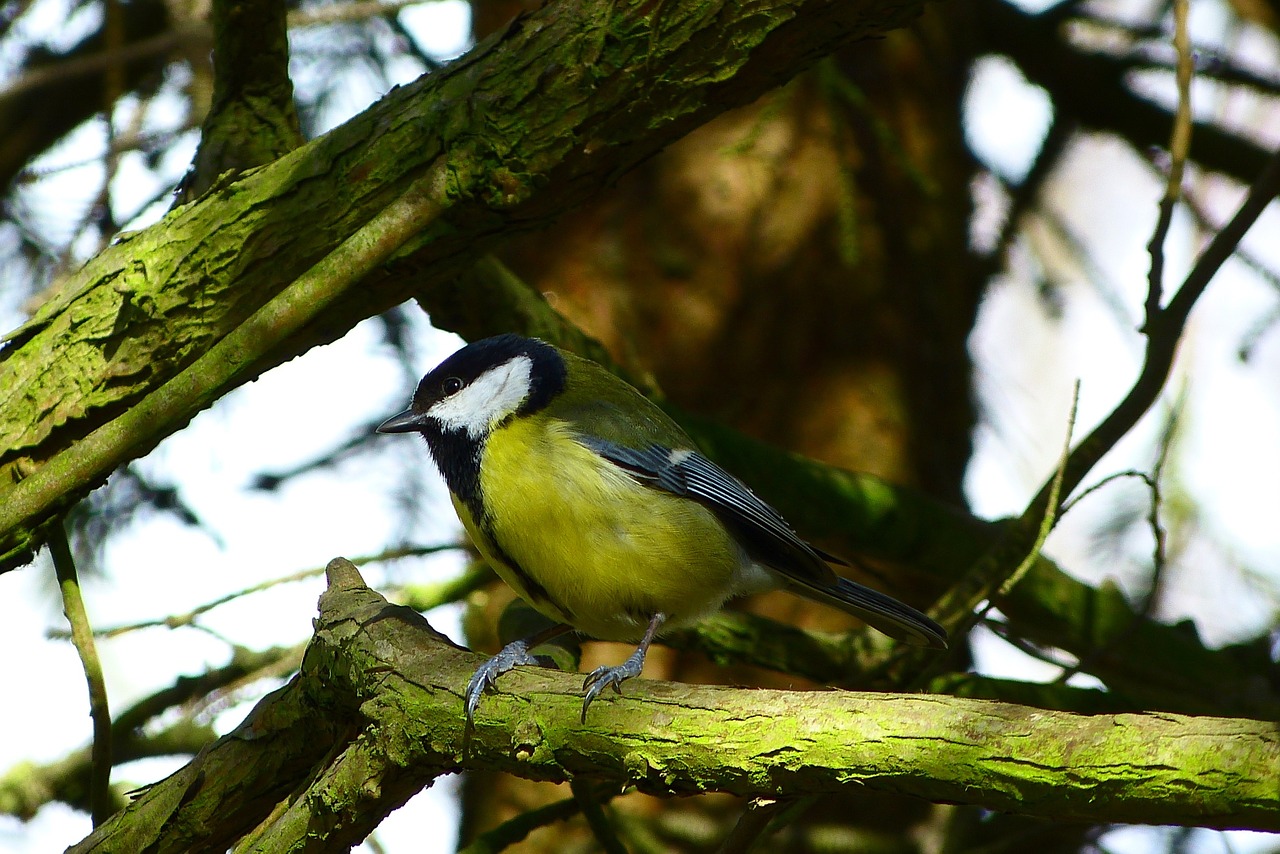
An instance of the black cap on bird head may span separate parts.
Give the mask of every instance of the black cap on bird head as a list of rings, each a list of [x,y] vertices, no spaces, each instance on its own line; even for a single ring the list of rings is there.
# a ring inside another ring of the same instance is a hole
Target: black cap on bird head
[[[564,389],[566,374],[565,362],[555,348],[539,340],[511,334],[503,334],[474,342],[453,353],[420,381],[409,409],[387,420],[377,428],[379,432],[464,432],[474,439],[511,416],[534,412],[546,405]]]

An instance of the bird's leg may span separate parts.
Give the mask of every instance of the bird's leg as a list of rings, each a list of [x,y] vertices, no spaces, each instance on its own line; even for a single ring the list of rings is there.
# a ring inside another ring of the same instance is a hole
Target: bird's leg
[[[570,630],[570,625],[555,625],[533,635],[507,644],[495,655],[482,664],[471,677],[465,692],[465,710],[468,725],[473,723],[474,712],[485,689],[494,685],[497,677],[519,665],[542,665],[541,660],[529,652],[534,648]]]
[[[645,634],[635,652],[620,665],[598,667],[587,676],[583,686],[586,692],[582,708],[581,720],[585,722],[587,711],[593,700],[607,687],[612,686],[616,693],[620,693],[620,686],[623,681],[641,674],[649,646],[666,619],[666,615],[659,612],[651,617]]]

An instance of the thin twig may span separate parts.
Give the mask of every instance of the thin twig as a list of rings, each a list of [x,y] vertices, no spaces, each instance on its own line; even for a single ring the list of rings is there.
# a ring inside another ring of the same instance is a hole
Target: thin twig
[[[381,0],[358,0],[358,2],[332,4],[291,10],[288,15],[288,25],[290,29],[301,28],[348,22],[361,21],[373,18],[396,16],[400,10],[408,7],[423,4],[424,0],[390,0],[386,3]]]
[[[198,617],[208,612],[238,599],[282,585],[293,583],[324,575],[324,566],[302,570],[255,584],[199,605],[187,612],[155,619],[145,620],[94,630],[97,637],[110,638],[147,628],[165,627],[171,629],[194,626]],[[422,556],[460,548],[456,543],[446,545],[410,547],[387,550],[379,554],[359,557],[350,559],[358,566],[416,556]],[[62,630],[49,631],[49,638],[61,638],[66,636]]]
[[[994,596],[1007,594],[1035,563],[1044,542],[1060,515],[1060,496],[1066,493],[1062,488],[1070,457],[1071,442],[1077,413],[1080,385],[1078,381],[1075,385],[1063,448],[1054,475],[1046,486],[1047,496],[1042,504],[1040,494],[1030,502],[1018,521],[1019,527],[1035,523],[1036,535],[1030,543],[1020,549],[1020,563],[1010,572],[1003,566],[1007,556],[1004,547],[991,550],[976,564],[963,583],[954,585],[942,598],[934,609],[950,632],[957,635],[965,633],[994,606]],[[907,684],[918,685],[932,678],[938,669],[945,666],[945,658],[933,658],[929,665],[909,678]]]
[[[779,817],[794,818],[797,811],[802,812],[808,809],[817,799],[813,797],[796,800],[766,800],[753,799],[748,805],[733,828],[718,848],[718,854],[746,854],[756,849],[771,833],[771,827]]]
[[[1154,318],[1149,318],[1143,328],[1148,337],[1148,345],[1142,370],[1127,395],[1093,431],[1083,439],[1072,453],[1063,482],[1063,494],[1069,495],[1092,468],[1137,422],[1158,398],[1167,379],[1182,331],[1191,310],[1210,282],[1267,206],[1280,192],[1280,148],[1272,154],[1234,216],[1215,236],[1197,260],[1175,295]],[[1047,482],[1036,500],[1047,503],[1050,486]]]
[[[1238,246],[1235,255],[1236,259],[1250,270],[1275,291],[1280,292],[1280,272],[1269,267],[1266,261],[1253,252]],[[1181,201],[1194,220],[1197,227],[1206,232],[1216,232],[1220,226],[1211,217],[1205,205],[1191,188],[1184,188]]]
[[[1029,170],[1020,182],[1016,184],[997,174],[997,179],[1005,187],[1010,199],[1009,207],[992,255],[996,259],[1004,259],[1018,233],[1024,217],[1033,207],[1044,208],[1048,205],[1048,200],[1040,200],[1040,192],[1053,172],[1060,163],[1071,141],[1075,139],[1076,123],[1055,114]],[[1087,258],[1087,253],[1080,252],[1080,257]]]
[[[210,38],[209,26],[203,22],[182,23],[165,32],[127,44],[117,50],[104,50],[64,61],[27,72],[0,91],[0,106],[26,93],[52,84],[103,71],[113,66],[124,65],[175,50],[187,42],[206,41]]]
[[[1031,514],[1040,512],[1036,536],[1023,552],[1018,566],[1006,574],[1006,551],[999,547],[991,550],[974,565],[962,584],[956,584],[941,598],[933,610],[953,636],[963,636],[993,608],[995,597],[1008,594],[1038,560],[1044,543],[1060,516],[1062,487],[1071,452],[1071,442],[1077,415],[1080,387],[1078,379],[1074,387],[1066,434],[1056,470],[1049,484],[1047,503],[1039,504],[1039,495],[1030,502],[1018,521],[1019,528],[1033,521]],[[899,671],[898,683],[905,689],[917,690],[937,676],[949,664],[946,657],[934,656],[921,666],[910,667]],[[920,659],[920,650],[908,651],[903,644],[895,655]]]
[[[1111,49],[1101,48],[1109,55],[1125,63],[1131,71],[1154,70],[1176,72],[1178,61],[1176,54],[1171,61],[1160,48],[1167,47],[1168,30],[1158,24],[1136,24],[1092,14],[1077,21],[1092,28],[1107,30],[1131,42],[1123,48]],[[1207,43],[1192,43],[1190,52],[1195,64],[1195,74],[1199,77],[1248,88],[1266,96],[1272,96],[1280,91],[1280,77],[1262,70],[1249,68],[1235,61],[1233,57],[1224,54],[1223,49]]]
[[[1074,448],[1059,471],[1041,488],[1020,519],[1013,524],[1006,535],[932,611],[949,629],[965,624],[979,601],[1001,574],[1014,572],[1012,560],[1022,560],[1041,529],[1045,513],[1060,496],[1070,495],[1099,460],[1145,415],[1163,391],[1189,313],[1206,287],[1268,205],[1280,192],[1280,150],[1275,150],[1230,222],[1214,237],[1168,304],[1147,319],[1143,329],[1148,339],[1144,363],[1128,393],[1096,427]],[[912,656],[908,650],[891,653],[890,658]]]
[[[1035,541],[1021,563],[999,588],[998,595],[1006,596],[1025,575],[1038,558],[1046,540],[1061,515],[1061,488],[1067,462],[1070,455],[1073,434],[1077,417],[1081,384],[1078,378],[1074,385],[1071,406],[1067,422],[1067,429],[1058,465],[1051,483],[1049,501],[1042,517]]]
[[[1146,306],[1146,315],[1148,322],[1159,314],[1162,302],[1164,266],[1164,245],[1172,220],[1174,209],[1180,198],[1183,175],[1190,145],[1191,125],[1190,87],[1193,68],[1187,24],[1189,0],[1173,0],[1175,28],[1174,43],[1178,58],[1176,77],[1178,96],[1170,145],[1171,162],[1164,195],[1160,202],[1158,220],[1148,247],[1151,258]]]
[[[1114,481],[1129,478],[1139,479],[1149,486],[1151,485],[1151,477],[1148,473],[1135,469],[1127,469],[1122,471],[1114,472],[1089,486],[1063,504],[1062,511],[1064,515],[1091,495],[1099,491]]]
[[[82,596],[74,561],[63,524],[60,520],[50,526],[49,543],[62,596],[64,612],[70,624],[72,641],[80,658],[88,687],[90,715],[93,723],[93,736],[89,789],[92,820],[95,827],[101,824],[112,814],[110,786],[111,762],[111,720],[105,682],[92,631]]]
[[[1167,563],[1166,550],[1166,534],[1159,518],[1159,511],[1163,501],[1159,483],[1166,464],[1178,413],[1182,409],[1180,396],[1179,403],[1175,404],[1158,443],[1159,453],[1151,474],[1135,470],[1128,470],[1112,474],[1080,493],[1068,506],[1073,507],[1087,497],[1115,480],[1131,477],[1139,479],[1146,485],[1151,495],[1147,520],[1153,536],[1151,583],[1141,605],[1135,609],[1131,622],[1125,629],[1115,634],[1105,646],[1094,649],[1079,658],[1075,664],[1065,668],[1055,680],[1055,684],[1064,684],[1077,673],[1087,671],[1101,654],[1123,643],[1143,619],[1150,618],[1159,597]]]
[[[1178,423],[1178,418],[1183,408],[1186,395],[1184,389],[1171,409],[1157,446],[1158,452],[1151,476],[1147,482],[1150,492],[1150,502],[1147,520],[1153,536],[1151,582],[1138,613],[1149,618],[1154,611],[1162,592],[1167,562],[1167,537],[1159,517],[1163,499],[1160,485],[1169,457]]]
[[[0,105],[24,94],[56,83],[125,66],[130,63],[176,51],[184,45],[206,43],[212,41],[212,33],[207,21],[186,21],[171,29],[148,38],[60,62],[27,72],[0,91]],[[370,1],[294,10],[287,15],[290,29],[311,27],[395,15],[404,8],[421,4],[422,0],[395,0],[388,2]]]

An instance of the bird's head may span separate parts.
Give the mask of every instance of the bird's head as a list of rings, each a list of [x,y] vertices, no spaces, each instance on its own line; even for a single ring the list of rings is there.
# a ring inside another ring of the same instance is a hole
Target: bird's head
[[[506,334],[475,341],[452,354],[420,381],[409,409],[390,418],[376,429],[383,433],[420,432],[434,447],[436,437],[449,437],[474,443],[482,441],[491,431],[512,417],[530,414],[542,408],[563,390],[566,377],[565,361],[555,348],[539,340]]]

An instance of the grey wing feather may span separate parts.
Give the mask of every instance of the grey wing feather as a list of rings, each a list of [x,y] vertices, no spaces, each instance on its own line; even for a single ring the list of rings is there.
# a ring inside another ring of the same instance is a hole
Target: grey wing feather
[[[699,502],[715,513],[739,539],[753,559],[803,583],[835,584],[835,576],[819,553],[796,534],[777,511],[758,497],[743,483],[696,451],[684,449],[674,451],[654,444],[640,451],[593,437],[581,437],[579,441],[644,483]]]
[[[946,648],[946,632],[935,621],[913,608],[885,594],[836,575],[827,565],[825,560],[838,560],[818,551],[798,536],[776,510],[755,495],[744,483],[694,450],[674,450],[657,445],[634,449],[594,437],[579,437],[579,442],[626,471],[639,482],[699,502],[716,514],[731,530],[753,560],[776,571],[794,591],[851,613],[892,637],[937,648]]]

